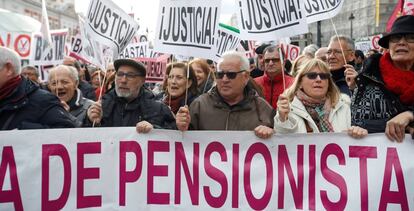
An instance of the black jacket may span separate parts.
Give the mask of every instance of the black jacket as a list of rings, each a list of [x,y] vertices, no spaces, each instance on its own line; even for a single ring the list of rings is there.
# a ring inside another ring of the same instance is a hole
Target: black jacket
[[[61,128],[70,128],[75,127],[75,122],[73,122],[69,113],[62,107],[58,98],[54,95],[46,91],[41,89],[34,83],[27,79],[23,78],[18,87],[13,91],[11,95],[0,101],[0,130],[25,129]]]
[[[79,84],[78,87],[81,91],[84,97],[91,100],[95,101],[97,100],[96,97],[95,90],[88,82],[81,80],[79,80]]]
[[[101,126],[108,127],[135,126],[139,122],[145,120],[152,124],[154,128],[171,129],[176,129],[175,119],[169,108],[161,102],[156,101],[152,92],[142,87],[138,96],[135,100],[128,102],[123,98],[117,96],[115,90],[111,91],[103,97],[102,101],[103,117],[101,121]]]
[[[413,105],[405,105],[401,103],[398,96],[386,89],[380,71],[380,62],[381,54],[376,54],[369,57],[364,64],[362,71],[358,76],[356,80],[356,84],[357,86],[352,96],[351,109],[352,121],[352,125],[356,125],[365,128],[371,133],[385,132],[386,122],[397,115],[405,111],[409,110],[413,111]]]

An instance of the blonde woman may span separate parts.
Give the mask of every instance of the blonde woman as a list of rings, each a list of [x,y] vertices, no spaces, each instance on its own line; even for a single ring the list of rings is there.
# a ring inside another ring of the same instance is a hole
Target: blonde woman
[[[355,138],[361,138],[367,135],[367,130],[355,126],[351,126],[351,116],[349,102],[345,96],[341,95],[332,78],[327,65],[322,61],[318,59],[309,59],[300,69],[292,86],[288,89],[279,97],[277,113],[274,119],[275,124],[274,129],[279,133],[308,133],[331,132],[338,132],[347,131],[349,135]]]

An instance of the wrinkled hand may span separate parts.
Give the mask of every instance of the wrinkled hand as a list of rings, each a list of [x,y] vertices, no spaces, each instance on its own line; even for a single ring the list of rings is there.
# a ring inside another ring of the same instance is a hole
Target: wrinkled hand
[[[99,101],[92,104],[87,111],[87,115],[89,119],[91,122],[99,124],[101,122],[102,116],[102,108],[101,101],[100,103]]]
[[[392,141],[402,142],[405,136],[405,132],[406,128],[411,121],[413,121],[414,117],[413,113],[409,111],[408,111],[401,113],[393,118],[387,122],[386,127],[385,133],[388,138]]]
[[[289,112],[290,112],[290,108],[289,101],[287,97],[283,95],[280,95],[277,104],[277,108],[279,115],[279,119],[281,122],[285,122],[287,120]]]
[[[357,75],[358,77],[358,72],[356,71],[352,65],[347,64],[343,66],[346,68],[344,73],[345,75],[346,82],[349,88],[349,89],[354,90],[356,86],[356,82],[355,82]]]
[[[70,111],[70,107],[65,101],[61,100],[60,103],[63,107],[65,110],[69,112]]]
[[[176,123],[177,127],[180,131],[184,131],[188,130],[189,124],[190,126],[191,119],[189,111],[187,104],[186,106],[180,108],[177,113],[176,116]]]
[[[150,123],[146,121],[141,121],[136,124],[136,129],[137,133],[146,133],[150,132],[153,128],[153,125]]]
[[[271,137],[273,135],[274,131],[272,128],[262,125],[258,125],[260,126],[257,126],[254,130],[256,136],[262,139],[267,139]]]
[[[368,131],[365,129],[358,126],[351,126],[347,131],[348,135],[352,137],[352,138],[359,139],[363,138],[368,135]]]

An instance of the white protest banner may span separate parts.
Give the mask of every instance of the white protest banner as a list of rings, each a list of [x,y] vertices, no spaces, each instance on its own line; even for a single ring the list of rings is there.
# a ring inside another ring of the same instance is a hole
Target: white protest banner
[[[304,9],[306,12],[306,18],[308,23],[311,23],[331,18],[337,15],[341,10],[344,0],[324,1],[308,0],[304,0]]]
[[[276,38],[288,37],[296,35],[303,34],[308,32],[308,27],[303,7],[303,1],[293,0],[272,0],[268,1],[250,0],[236,0],[239,8],[238,16],[240,33],[240,37],[247,40],[270,41],[274,40]]]
[[[257,42],[250,40],[241,40],[240,42],[240,46],[239,46],[238,50],[245,53],[246,57],[251,58],[255,58],[256,56],[255,47],[255,43]]]
[[[128,45],[134,36],[139,27],[137,22],[114,3],[110,0],[91,0],[89,6],[87,13],[87,16],[85,20],[85,27],[89,38],[90,38],[108,47],[112,50],[114,58]]]
[[[69,52],[69,56],[75,58],[84,62],[85,63],[90,63],[87,59],[82,57],[81,55],[83,54],[82,50],[83,48],[82,41],[82,37],[79,33],[71,38],[71,43]]]
[[[140,42],[136,43],[130,43],[118,56],[119,59],[130,58],[146,58],[148,57],[148,53],[149,43],[147,42]]]
[[[158,52],[172,54],[210,59],[214,59],[217,34],[218,23],[220,12],[221,0],[211,0],[207,1],[203,0],[160,0],[160,6],[159,8],[160,16],[157,22],[157,27],[155,32],[155,36],[154,50]]]
[[[181,210],[386,210],[409,210],[414,208],[414,162],[412,162],[414,144],[408,134],[403,143],[392,143],[382,134],[371,135],[361,140],[352,139],[346,134],[310,134],[276,135],[268,140],[262,140],[256,137],[252,131],[192,131],[183,133],[179,131],[165,130],[154,130],[147,134],[138,134],[132,126],[125,128],[96,128],[6,131],[0,131],[0,210],[91,210],[151,210],[158,211]]]
[[[360,38],[355,41],[355,49],[363,51],[365,55],[370,49],[380,50],[379,49],[381,48],[378,43],[379,40],[382,36],[382,34],[378,34],[373,36],[365,37]]]
[[[0,34],[0,46],[5,47],[12,49],[19,54],[19,56],[23,59],[30,59],[31,36],[31,34],[23,33],[9,32],[5,32],[1,31]]]
[[[215,61],[218,61],[221,57],[222,54],[227,51],[235,50],[240,46],[240,42],[241,40],[239,37],[240,31],[237,29],[233,27],[220,23],[219,25],[218,32],[218,36],[217,40],[216,47]]]
[[[280,45],[284,53],[284,58],[290,60],[290,61],[294,61],[300,54],[300,47],[292,44],[288,44],[282,43]]]
[[[62,29],[58,30],[51,30],[50,32],[52,41],[51,46],[47,44],[40,33],[36,33],[32,35],[31,50],[31,62],[30,60],[31,65],[55,65],[62,64],[65,54],[65,50],[66,38],[68,33],[68,29]],[[46,49],[49,49],[49,51],[45,52]],[[45,56],[44,53],[48,53]]]

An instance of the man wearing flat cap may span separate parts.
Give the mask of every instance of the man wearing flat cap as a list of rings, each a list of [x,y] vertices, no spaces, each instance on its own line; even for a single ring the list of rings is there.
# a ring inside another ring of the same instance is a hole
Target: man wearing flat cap
[[[404,140],[406,132],[414,133],[414,26],[414,16],[407,15],[399,17],[394,23],[390,32],[386,34],[379,40],[378,44],[388,50],[383,54],[375,54],[370,56],[363,65],[362,72],[358,75],[347,75],[348,86],[353,89],[353,93],[351,106],[352,124],[366,129],[371,133],[384,132],[390,140],[399,142]]]
[[[145,81],[146,74],[146,70],[143,64],[130,59],[119,59],[114,62],[115,72],[115,89],[106,94],[102,99],[102,103],[98,102],[91,106],[88,110],[88,116],[90,123],[106,127],[136,126],[138,132],[149,132],[152,128],[175,129],[175,120],[171,112],[167,106],[161,102],[155,101],[154,96],[151,91],[147,90],[143,85]]]

